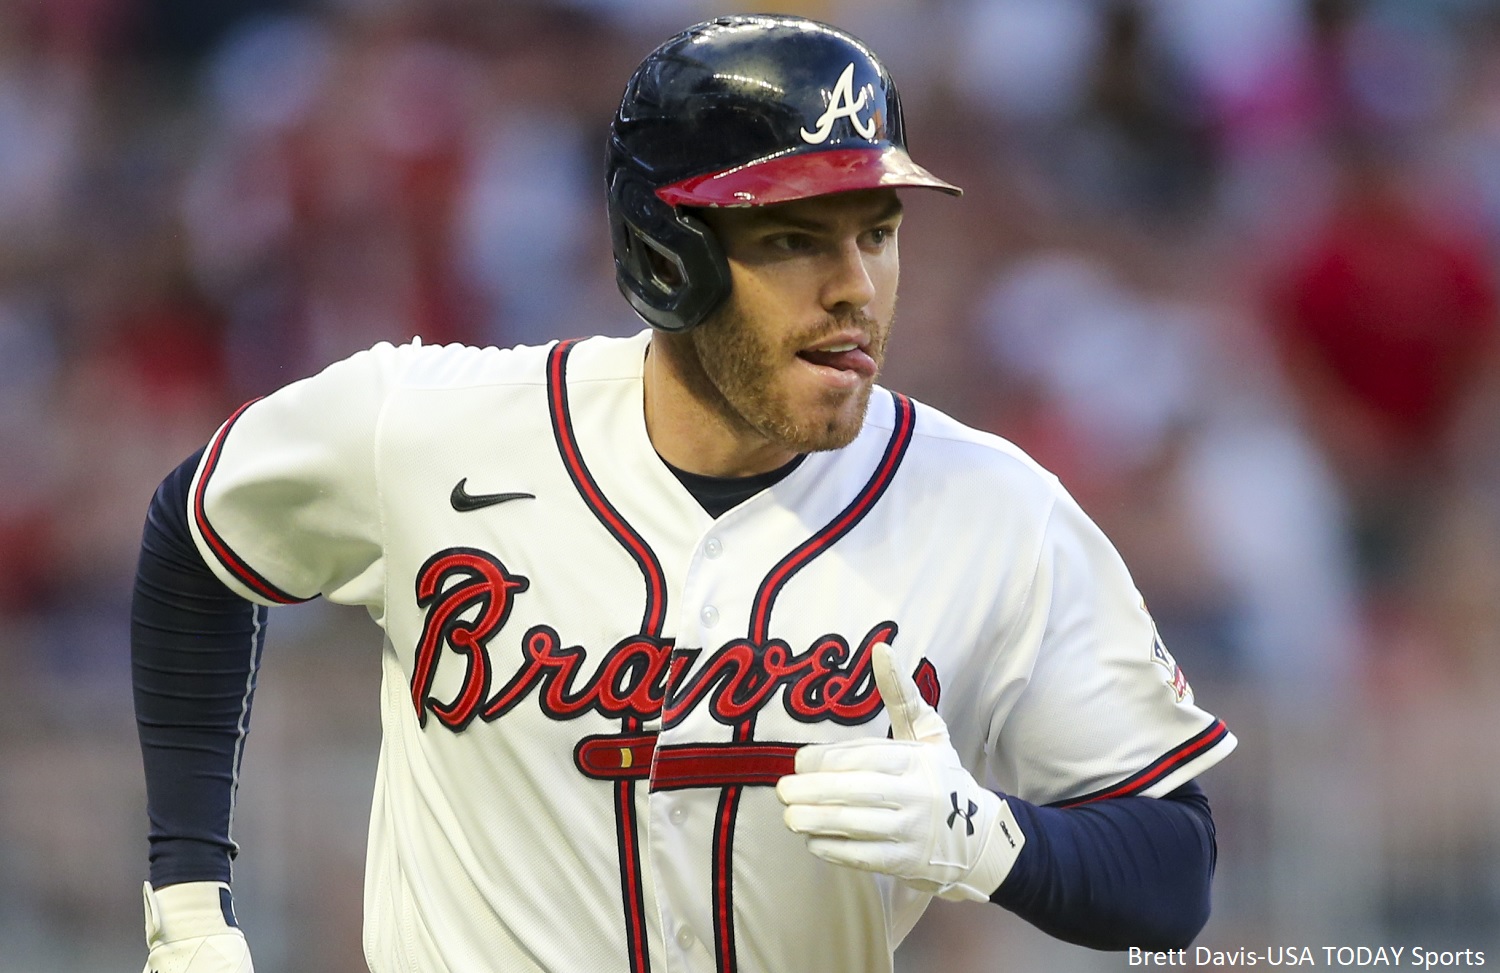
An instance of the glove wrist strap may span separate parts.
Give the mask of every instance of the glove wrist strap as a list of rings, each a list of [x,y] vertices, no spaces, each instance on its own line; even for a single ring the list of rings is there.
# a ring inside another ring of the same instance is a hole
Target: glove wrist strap
[[[994,795],[999,807],[991,817],[988,834],[972,869],[959,881],[940,894],[945,898],[960,898],[985,902],[998,889],[1010,872],[1026,841],[1025,835],[1019,826],[1006,800],[998,795]]]
[[[191,882],[171,885],[154,890],[148,881],[143,888],[145,911],[146,938],[149,945],[191,938],[239,932],[234,916],[229,886],[221,882]]]

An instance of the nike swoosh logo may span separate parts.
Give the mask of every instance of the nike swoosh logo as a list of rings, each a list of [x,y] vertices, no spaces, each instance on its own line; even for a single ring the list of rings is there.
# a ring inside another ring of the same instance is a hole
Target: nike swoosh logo
[[[450,497],[451,506],[458,512],[469,512],[497,504],[519,499],[535,498],[533,494],[521,492],[513,492],[490,494],[468,494],[465,489],[467,478],[462,478],[454,487]]]

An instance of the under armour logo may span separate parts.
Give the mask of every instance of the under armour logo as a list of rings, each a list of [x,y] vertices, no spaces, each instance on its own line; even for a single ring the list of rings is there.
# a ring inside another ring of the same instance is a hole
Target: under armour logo
[[[877,126],[873,118],[862,121],[857,114],[864,108],[871,93],[871,85],[861,87],[857,99],[854,94],[853,85],[855,64],[851,61],[841,74],[830,95],[827,107],[817,122],[813,132],[803,128],[799,135],[810,144],[820,144],[828,139],[835,121],[841,117],[847,117],[857,132],[866,139],[874,141]]]
[[[950,797],[953,809],[947,819],[947,826],[952,830],[956,818],[961,817],[966,821],[966,834],[971,837],[975,832],[972,816],[978,812],[978,805],[971,800],[967,801],[967,810],[960,810],[958,800],[957,791],[951,792]]]

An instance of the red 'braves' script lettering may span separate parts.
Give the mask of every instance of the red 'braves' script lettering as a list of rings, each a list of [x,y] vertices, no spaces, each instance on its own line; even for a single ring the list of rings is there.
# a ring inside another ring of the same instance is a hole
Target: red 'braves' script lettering
[[[442,551],[427,560],[417,574],[417,603],[428,610],[416,654],[411,691],[421,726],[425,726],[428,708],[448,727],[461,730],[472,718],[476,707],[487,691],[489,679],[489,667],[485,644],[503,626],[513,607],[513,594],[525,591],[530,585],[526,577],[509,574],[503,564],[489,553],[465,547]],[[459,694],[450,704],[441,704],[429,696],[439,657],[444,646],[450,646],[466,656],[468,668]],[[465,621],[461,616],[478,612],[476,617]]]
[[[555,627],[536,624],[521,637],[522,663],[503,687],[490,694],[492,660],[486,647],[510,615],[514,595],[529,588],[528,579],[510,574],[494,556],[470,549],[452,549],[430,558],[418,575],[417,603],[427,611],[412,681],[412,695],[422,726],[430,710],[444,726],[461,731],[476,717],[494,721],[534,693],[542,710],[554,719],[567,720],[589,713],[645,721],[659,716],[671,727],[702,703],[721,724],[739,725],[783,689],[782,703],[791,717],[805,723],[828,721],[848,725],[867,722],[882,708],[870,668],[869,650],[877,641],[893,642],[898,629],[894,621],[874,625],[854,649],[840,634],[822,635],[804,652],[796,653],[784,640],[771,639],[760,645],[746,639],[734,640],[707,654],[700,649],[676,649],[669,640],[634,634],[613,645],[592,667],[585,647],[565,645]],[[446,703],[430,696],[434,675],[445,646],[465,657],[468,669],[455,697]]]

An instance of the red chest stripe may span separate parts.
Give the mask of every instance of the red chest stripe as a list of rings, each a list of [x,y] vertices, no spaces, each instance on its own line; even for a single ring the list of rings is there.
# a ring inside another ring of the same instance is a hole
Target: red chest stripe
[[[652,776],[652,790],[659,791],[701,787],[750,786],[773,786],[782,777],[794,772],[796,754],[800,744],[757,742],[748,744],[684,745],[665,746],[657,749]]]
[[[801,744],[759,742],[747,744],[679,745],[656,746],[657,734],[623,734],[586,736],[575,748],[575,762],[585,776],[603,780],[649,780],[652,791],[733,786],[772,786],[782,777],[794,771],[795,755]]]

